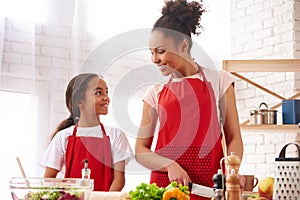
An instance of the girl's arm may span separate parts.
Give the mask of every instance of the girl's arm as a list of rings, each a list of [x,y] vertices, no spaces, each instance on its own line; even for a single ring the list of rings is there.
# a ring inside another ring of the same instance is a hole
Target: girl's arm
[[[125,159],[114,164],[114,178],[109,190],[110,191],[121,191],[123,188],[125,184]]]
[[[135,150],[136,158],[137,162],[138,162],[147,168],[153,171],[163,171],[168,172],[168,176],[170,181],[175,181],[175,180],[179,183],[186,185],[190,182],[190,178],[186,172],[178,163],[174,161],[159,155],[155,153],[151,150],[151,147],[153,140],[155,129],[158,117],[155,109],[152,108],[148,103],[144,102],[142,118],[141,123],[136,141]]]
[[[47,166],[44,174],[44,178],[56,178],[57,174],[59,171],[56,169],[48,167]]]
[[[230,155],[230,152],[234,152],[237,155],[242,159],[243,155],[243,144],[240,129],[238,114],[236,106],[236,101],[234,89],[233,85],[231,85],[226,92],[222,101],[225,108],[225,112],[224,115],[225,115],[223,128],[224,130],[226,145],[227,151],[227,155]]]

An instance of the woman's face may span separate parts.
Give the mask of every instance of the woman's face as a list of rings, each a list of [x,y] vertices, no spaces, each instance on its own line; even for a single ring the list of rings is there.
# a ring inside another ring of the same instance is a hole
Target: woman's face
[[[179,49],[178,45],[177,45],[172,37],[165,36],[163,32],[159,30],[154,30],[151,34],[149,42],[149,45],[152,56],[151,58],[153,63],[155,63],[159,68],[161,72],[164,76],[167,76],[174,72],[178,72],[182,62],[183,62],[183,58]]]
[[[102,115],[106,115],[108,112],[108,108],[110,101],[109,97],[108,96],[108,88],[106,82],[102,79],[98,77],[94,77],[96,78],[91,79],[87,86],[88,86],[86,91],[85,94],[85,98],[82,103],[81,115],[84,114],[96,114],[97,116],[101,114]]]

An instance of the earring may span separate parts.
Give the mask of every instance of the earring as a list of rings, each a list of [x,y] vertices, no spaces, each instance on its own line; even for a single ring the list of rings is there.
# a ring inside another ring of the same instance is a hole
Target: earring
[[[185,45],[183,45],[181,49],[182,52],[186,51],[185,50]]]

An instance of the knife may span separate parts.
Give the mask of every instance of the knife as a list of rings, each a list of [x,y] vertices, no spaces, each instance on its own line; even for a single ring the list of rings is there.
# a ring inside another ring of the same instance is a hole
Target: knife
[[[195,194],[196,195],[210,198],[214,196],[214,189],[210,187],[205,186],[193,183],[190,182],[189,185],[189,189],[191,190],[191,194]]]

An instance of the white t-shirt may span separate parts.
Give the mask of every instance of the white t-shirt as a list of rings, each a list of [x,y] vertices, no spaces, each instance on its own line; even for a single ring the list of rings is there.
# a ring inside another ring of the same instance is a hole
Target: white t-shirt
[[[66,152],[68,141],[68,137],[73,134],[74,125],[58,132],[52,140],[49,145],[45,152],[42,160],[40,165],[45,166],[53,168],[61,171],[66,161]],[[120,129],[108,126],[104,126],[106,133],[110,140],[111,146],[113,163],[124,160],[128,163],[132,158],[133,160],[133,155],[132,150],[125,135]],[[89,127],[77,127],[76,136],[89,136],[102,138],[103,136],[100,124],[99,126]]]
[[[230,85],[234,83],[234,80],[231,74],[226,71],[207,68],[202,68],[207,81],[211,83],[214,93],[216,100],[216,105],[218,109],[219,108],[219,102],[220,100],[226,92]],[[158,106],[158,100],[160,93],[164,87],[165,83],[157,83],[150,88],[145,95],[143,100],[146,102],[152,107],[157,110]],[[179,82],[183,80],[185,78],[196,78],[202,80],[203,80],[202,74],[198,73],[193,75],[181,78],[173,78],[172,82]],[[221,110],[217,109],[219,121],[221,120],[220,113],[220,111]]]

